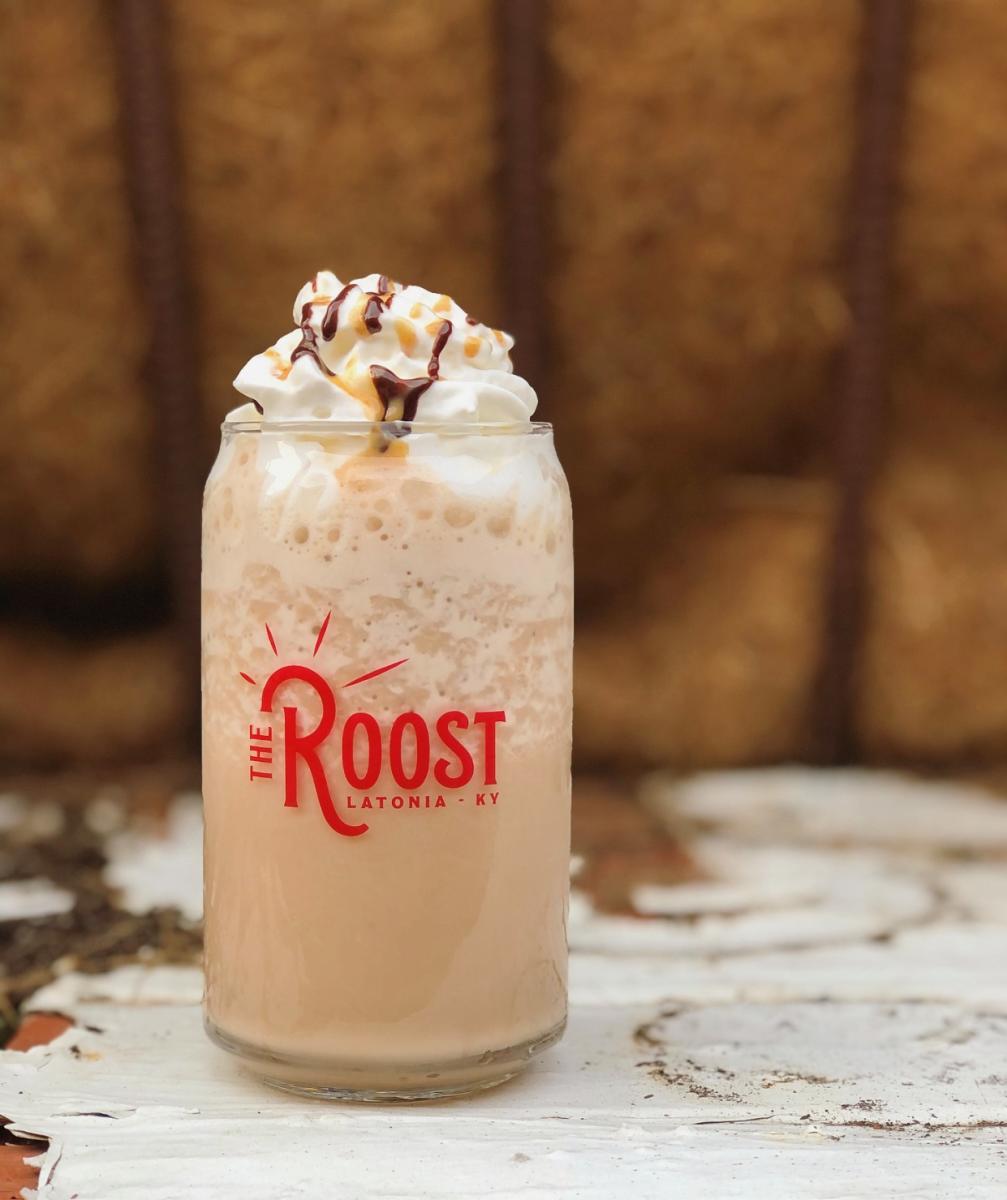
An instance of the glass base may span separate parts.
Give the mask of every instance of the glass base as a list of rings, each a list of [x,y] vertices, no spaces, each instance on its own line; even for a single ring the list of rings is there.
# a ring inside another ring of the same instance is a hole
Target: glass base
[[[515,1045],[448,1062],[413,1064],[407,1066],[343,1064],[302,1059],[284,1055],[250,1044],[223,1031],[206,1016],[204,1023],[207,1034],[219,1047],[235,1055],[266,1084],[289,1093],[321,1100],[380,1103],[403,1103],[446,1099],[492,1088],[509,1080],[526,1068],[535,1057],[562,1037],[566,1023],[565,1019],[544,1034]]]

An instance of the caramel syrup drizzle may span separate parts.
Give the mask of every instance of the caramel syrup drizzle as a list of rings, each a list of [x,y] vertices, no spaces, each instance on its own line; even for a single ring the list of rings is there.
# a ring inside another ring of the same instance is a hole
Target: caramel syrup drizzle
[[[449,319],[443,318],[437,327],[425,376],[408,379],[401,378],[385,366],[375,365],[369,368],[370,378],[383,409],[381,420],[409,422],[415,420],[420,398],[439,377],[441,355],[452,334],[453,326]],[[387,276],[380,275],[375,292],[366,292],[361,317],[367,333],[374,334],[381,330],[383,313],[389,308],[395,290]],[[311,324],[314,299],[303,304],[300,324],[301,341],[291,354],[290,365],[302,357],[310,357],[327,378],[335,378],[320,356],[317,335]],[[350,282],[328,303],[320,325],[322,340],[331,342],[339,327],[341,306],[348,295],[357,285]],[[261,414],[262,406],[253,401]],[[313,280],[313,286],[317,288],[317,275]]]

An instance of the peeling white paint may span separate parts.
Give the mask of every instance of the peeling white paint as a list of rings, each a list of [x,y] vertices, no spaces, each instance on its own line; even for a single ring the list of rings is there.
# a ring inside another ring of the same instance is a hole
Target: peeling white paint
[[[47,879],[34,879],[21,881],[0,882],[0,921],[24,920],[59,915],[69,911],[75,906],[75,897],[73,893],[57,886]]]
[[[655,774],[646,784],[643,797],[647,807],[679,829],[683,818],[738,836],[783,845],[796,842],[828,845],[881,846],[945,853],[977,851],[1007,855],[1007,804],[979,787],[958,782],[925,780],[895,773],[862,769],[825,770],[789,768],[711,772],[680,780]]]
[[[66,1012],[82,1004],[101,1003],[130,1006],[148,1005],[197,1004],[201,1001],[203,986],[202,972],[198,968],[187,966],[130,964],[102,974],[67,973],[35,993],[25,1004],[25,1010]]]
[[[570,937],[573,948],[594,953],[663,953],[682,955],[721,953],[750,953],[763,949],[810,946],[880,937],[924,919],[934,910],[935,900],[927,881],[916,870],[895,870],[884,857],[873,853],[754,847],[731,839],[697,839],[693,853],[701,868],[715,877],[713,885],[690,884],[680,889],[637,889],[633,897],[652,912],[664,903],[665,917],[691,916],[691,920],[646,921],[598,914],[579,903],[571,908]],[[677,892],[684,892],[686,911],[678,907]],[[727,908],[721,908],[725,885],[730,888]],[[742,909],[736,907],[743,891],[749,901]]]
[[[1007,972],[1004,955],[1007,930],[1004,925],[974,924],[937,920],[880,942],[861,942],[793,951],[769,949],[750,954],[709,954],[689,957],[654,954],[576,953],[571,957],[571,998],[576,1005],[660,1004],[663,999],[693,1003],[725,1003],[738,999],[762,1003],[781,1003],[799,1000],[876,1000],[895,1003],[904,998],[953,1003],[971,1011],[1007,1012]]]
[[[104,872],[105,883],[119,891],[121,904],[127,911],[142,914],[159,907],[177,907],[186,918],[194,921],[202,918],[202,810],[198,797],[187,796],[176,799],[168,815],[166,829],[155,833],[129,831],[110,837],[106,849],[108,862]]]
[[[782,878],[771,878],[751,884],[716,881],[704,881],[673,886],[655,885],[640,885],[631,890],[632,906],[639,915],[687,919],[700,916],[741,914],[754,908],[779,908],[814,902],[822,896],[819,881]]]
[[[986,920],[1007,925],[1007,863],[971,863],[950,863],[941,870],[940,879],[943,896],[948,905],[958,909],[964,917],[976,921]]]
[[[674,1009],[646,1026],[645,1054],[676,1089],[690,1093],[727,1120],[800,1112],[819,1124],[851,1124],[972,1126],[1007,1121],[1007,1014],[967,1013],[952,1004],[827,1003],[730,1004]]]

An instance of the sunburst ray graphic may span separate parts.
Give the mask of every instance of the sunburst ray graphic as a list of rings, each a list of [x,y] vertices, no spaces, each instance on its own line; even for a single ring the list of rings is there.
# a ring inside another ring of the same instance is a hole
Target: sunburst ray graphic
[[[340,686],[344,689],[366,681],[392,670],[408,661],[408,658],[404,658],[383,666],[359,676]]]
[[[324,619],[316,639],[312,653],[312,657],[316,656],[321,646],[328,628],[331,617],[331,609]]]
[[[394,669],[409,661],[406,657],[372,670],[354,678],[340,686],[345,689],[373,679]],[[320,626],[312,652],[312,657],[316,657],[327,633],[332,614],[331,609],[326,615]],[[274,655],[279,657],[279,653],[275,639],[268,623],[264,623],[267,640]],[[252,686],[258,686],[256,680],[246,672],[240,671],[239,676]]]

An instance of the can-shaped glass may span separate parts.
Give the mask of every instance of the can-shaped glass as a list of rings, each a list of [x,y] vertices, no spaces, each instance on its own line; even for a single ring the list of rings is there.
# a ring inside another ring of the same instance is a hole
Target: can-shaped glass
[[[202,604],[206,1025],[211,1037],[275,1086],[339,1099],[430,1099],[491,1086],[515,1074],[562,1033],[566,1014],[566,927],[569,851],[573,573],[569,493],[548,425],[309,423],[227,424],[204,498]]]

